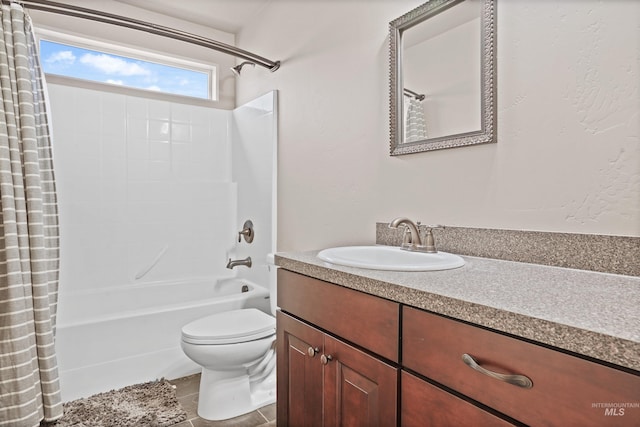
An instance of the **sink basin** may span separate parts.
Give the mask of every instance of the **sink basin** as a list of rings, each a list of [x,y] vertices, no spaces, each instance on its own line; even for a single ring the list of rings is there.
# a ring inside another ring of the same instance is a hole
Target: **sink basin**
[[[346,266],[377,270],[398,271],[428,271],[454,269],[462,266],[466,263],[460,256],[444,252],[432,253],[415,252],[402,250],[398,247],[379,245],[375,246],[357,246],[337,247],[325,249],[318,253],[318,258],[329,263]]]

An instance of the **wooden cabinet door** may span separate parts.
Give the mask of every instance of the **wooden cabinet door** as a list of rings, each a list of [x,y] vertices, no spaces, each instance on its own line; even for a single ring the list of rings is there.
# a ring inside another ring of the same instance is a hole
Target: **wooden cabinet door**
[[[285,314],[277,312],[277,413],[278,427],[322,427],[322,397],[323,385],[322,366],[320,362],[321,352],[323,345],[323,333]]]
[[[398,369],[383,362],[357,349],[329,336],[325,335],[323,359],[324,367],[324,426],[339,427],[392,427],[397,425],[397,397]]]

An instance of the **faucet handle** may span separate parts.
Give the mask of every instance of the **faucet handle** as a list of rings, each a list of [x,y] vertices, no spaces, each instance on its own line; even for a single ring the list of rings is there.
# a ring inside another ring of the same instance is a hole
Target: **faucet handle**
[[[421,225],[423,224],[419,225],[419,229],[420,231],[425,233],[426,234],[431,233],[432,230],[437,229],[443,229],[443,231],[446,227],[443,225]]]
[[[252,243],[255,234],[254,231],[253,224],[251,220],[246,220],[241,231],[238,232],[238,242],[241,242],[243,236],[247,243]]]
[[[424,226],[425,232],[424,238],[422,240],[424,246],[425,252],[432,253],[437,253],[436,245],[435,244],[435,240],[432,231],[434,229],[445,229],[445,225],[426,225],[420,227],[420,231]]]
[[[434,229],[443,229],[447,228],[443,225],[422,225],[425,229],[429,230],[429,229],[433,230]]]

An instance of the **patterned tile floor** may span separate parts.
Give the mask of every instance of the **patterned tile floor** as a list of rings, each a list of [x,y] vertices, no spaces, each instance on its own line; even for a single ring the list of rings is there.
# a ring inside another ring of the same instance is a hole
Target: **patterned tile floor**
[[[221,421],[210,421],[198,417],[197,412],[198,393],[200,380],[200,375],[198,374],[169,381],[176,386],[176,394],[180,403],[187,413],[187,421],[182,422],[172,427],[276,427],[276,405],[274,404],[262,408],[248,414],[227,420]]]

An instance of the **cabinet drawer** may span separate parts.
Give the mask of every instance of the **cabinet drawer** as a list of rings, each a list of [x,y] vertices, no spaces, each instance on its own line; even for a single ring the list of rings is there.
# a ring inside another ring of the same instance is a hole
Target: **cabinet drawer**
[[[401,426],[406,427],[443,426],[473,427],[494,426],[503,427],[514,425],[474,405],[404,371],[401,376]]]
[[[531,425],[565,426],[569,425],[592,426],[636,426],[640,424],[640,409],[628,407],[620,413],[620,408],[606,408],[607,404],[636,403],[640,394],[640,376],[631,374],[560,352],[412,308],[404,307],[402,340],[403,344],[403,365],[410,369],[464,394],[518,420]],[[530,389],[507,383],[479,372],[466,365],[461,358],[464,353],[470,355],[484,368],[497,373],[526,375],[534,384]]]
[[[399,304],[380,298],[285,270],[279,268],[277,303],[282,310],[299,317],[319,327],[393,361],[398,362],[399,340]]]

